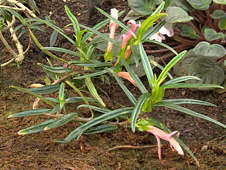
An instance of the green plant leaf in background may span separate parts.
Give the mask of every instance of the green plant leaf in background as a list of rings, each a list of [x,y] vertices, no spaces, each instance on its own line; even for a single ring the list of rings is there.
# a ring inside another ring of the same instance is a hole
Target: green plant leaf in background
[[[225,54],[225,48],[222,46],[218,44],[211,44],[207,42],[203,41],[199,43],[198,43],[192,51],[197,56],[202,56],[211,57],[215,59],[218,59],[224,56]]]
[[[221,4],[226,5],[226,1],[224,0],[213,0],[213,2],[217,4]]]
[[[226,17],[222,18],[221,18],[218,23],[218,26],[221,31],[226,30]],[[224,37],[226,37],[225,35]]]
[[[208,9],[210,4],[211,4],[212,0],[189,0],[187,1],[193,8],[201,10],[207,10]]]
[[[222,39],[226,36],[224,34],[220,32],[218,34],[214,29],[206,27],[204,29],[203,27],[203,32],[204,36],[207,41],[214,41],[215,40]],[[224,25],[223,26],[224,28]]]
[[[166,11],[167,15],[165,18],[167,23],[172,23],[183,22],[187,22],[193,19],[193,17],[189,16],[187,12],[181,8],[179,7],[168,7]]]
[[[139,14],[144,16],[146,15],[150,15],[153,11],[153,10],[157,4],[156,4],[154,0],[128,0],[128,6],[134,11]]]
[[[185,10],[186,11],[190,11],[190,12],[194,10],[195,9],[191,7],[191,5],[186,1],[188,0],[173,0],[171,6],[176,6],[181,8]]]
[[[142,15],[132,10],[130,10],[123,20],[124,21],[132,20],[136,20],[144,16],[145,15]]]
[[[180,34],[184,37],[187,37],[193,39],[198,39],[199,37],[195,31],[194,31],[192,27],[187,24],[183,24],[180,30]]]
[[[226,17],[226,13],[222,10],[218,10],[218,9],[214,11],[210,16],[214,19],[218,19]]]

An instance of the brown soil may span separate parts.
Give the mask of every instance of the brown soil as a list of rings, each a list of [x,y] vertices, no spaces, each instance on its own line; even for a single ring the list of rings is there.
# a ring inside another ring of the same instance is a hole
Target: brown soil
[[[40,82],[45,74],[36,63],[39,62],[46,63],[45,55],[33,44],[30,50],[20,68],[13,66],[9,66],[3,69],[0,78],[0,163],[0,169],[35,169],[90,170],[94,169],[99,170],[112,170],[116,169],[125,170],[139,169],[144,170],[167,169],[202,169],[221,170],[226,167],[225,154],[226,147],[225,142],[225,130],[222,128],[212,123],[167,109],[163,108],[155,108],[151,114],[151,116],[161,121],[172,130],[178,130],[180,133],[180,138],[188,145],[200,162],[200,168],[196,167],[194,162],[187,153],[184,157],[180,157],[170,149],[168,143],[164,142],[162,151],[163,159],[161,162],[158,160],[157,143],[154,136],[140,132],[132,133],[130,128],[120,127],[118,131],[102,134],[83,136],[79,139],[67,144],[62,144],[54,143],[54,139],[62,139],[70,133],[75,127],[76,123],[69,123],[62,127],[53,130],[31,135],[24,136],[20,136],[16,133],[20,130],[43,121],[44,117],[36,117],[7,119],[8,115],[13,113],[31,109],[34,97],[11,90],[8,86],[14,84],[26,87],[33,83]],[[181,89],[171,90],[166,92],[165,98],[190,98],[208,101],[217,105],[217,107],[195,106],[188,105],[187,107],[217,120],[225,124],[226,98],[224,93],[220,95],[213,92],[200,92]],[[56,0],[47,1],[35,0],[41,11],[40,17],[42,18],[52,12],[52,19],[56,20],[57,25],[62,26],[70,23],[64,11],[64,5],[67,4],[71,10],[82,24],[90,25],[88,18],[87,1],[80,1],[72,0],[66,3]],[[113,101],[125,104],[129,104],[126,97],[116,83],[112,83],[111,85],[106,87],[102,85],[104,91],[110,96],[111,100],[105,99],[109,107],[112,106]],[[37,37],[44,46],[48,46],[50,30],[45,33],[36,33]],[[122,0],[117,0],[113,2],[113,7],[128,10],[126,1]],[[109,149],[120,145],[142,146],[138,149],[131,148],[117,149],[110,152]],[[67,47],[68,43],[60,37],[57,42],[57,46],[62,47]],[[135,88],[128,84],[131,90],[138,96]],[[103,18],[99,14],[96,18],[97,22]],[[104,9],[108,11],[110,7],[105,5]],[[141,147],[149,145],[149,148]],[[0,43],[1,49],[4,47]],[[23,44],[26,45],[26,40]],[[2,53],[1,56],[6,54]]]

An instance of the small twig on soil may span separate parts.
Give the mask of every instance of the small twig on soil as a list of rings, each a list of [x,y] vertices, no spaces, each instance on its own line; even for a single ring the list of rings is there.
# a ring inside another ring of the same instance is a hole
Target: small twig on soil
[[[119,149],[141,149],[150,148],[154,148],[158,145],[149,145],[139,146],[125,145],[121,145],[108,149],[108,152],[111,151]]]

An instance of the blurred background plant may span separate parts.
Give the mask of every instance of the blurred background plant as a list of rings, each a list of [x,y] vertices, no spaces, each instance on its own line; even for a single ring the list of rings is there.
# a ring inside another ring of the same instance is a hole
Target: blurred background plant
[[[166,34],[170,37],[164,42],[170,46],[178,52],[182,51],[186,49],[191,50],[184,57],[181,62],[176,65],[174,70],[176,75],[193,75],[197,76],[202,80],[195,80],[195,82],[204,83],[222,84],[225,80],[226,64],[225,52],[226,38],[226,2],[218,0],[193,0],[189,1],[183,0],[139,0],[141,1],[133,0],[128,0],[128,4],[131,9],[127,16],[123,19],[126,20],[132,19],[141,20],[146,16],[152,14],[154,10],[161,2],[165,1],[166,4],[164,9],[167,15],[164,19],[165,25],[164,25]],[[155,49],[147,50],[148,53],[159,55],[162,61],[167,58],[174,55],[167,49],[160,49],[155,47]],[[160,30],[155,37],[149,37],[152,39],[159,41],[165,40],[165,38]],[[225,92],[225,89],[220,91],[221,92]],[[202,89],[206,91],[210,89]],[[223,84],[226,88],[226,83]]]
[[[4,45],[7,51],[11,54],[12,58],[10,59],[7,58],[7,62],[1,64],[1,68],[9,64],[14,61],[18,64],[19,64],[23,61],[25,53],[29,50],[31,42],[31,38],[28,45],[25,50],[22,44],[19,39],[23,34],[27,32],[26,26],[29,23],[31,29],[36,30],[45,31],[40,26],[41,23],[37,22],[33,22],[33,18],[35,18],[36,14],[34,13],[39,13],[39,10],[34,0],[19,1],[15,0],[1,0],[0,3],[0,39]],[[9,43],[6,39],[5,36],[8,31],[10,34],[10,39],[13,40]],[[25,34],[28,35],[30,34]]]

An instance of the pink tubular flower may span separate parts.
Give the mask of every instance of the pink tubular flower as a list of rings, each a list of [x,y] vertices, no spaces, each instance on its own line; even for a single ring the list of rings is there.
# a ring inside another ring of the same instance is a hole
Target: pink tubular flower
[[[158,152],[159,160],[161,160],[161,146],[160,139],[162,139],[169,142],[170,143],[170,147],[178,152],[178,154],[183,155],[184,155],[184,153],[181,147],[177,141],[173,138],[171,137],[177,133],[177,131],[175,131],[169,134],[158,128],[150,125],[149,125],[146,127],[150,129],[146,130],[147,132],[151,133],[156,137],[158,145]]]
[[[109,38],[114,39],[115,35],[115,32],[118,27],[118,24],[111,20],[109,26],[110,33]],[[114,8],[115,9],[111,9],[111,16],[116,19],[118,19],[118,10]],[[108,45],[107,51],[110,52],[112,51],[113,47],[113,43],[111,42],[109,42]]]
[[[126,24],[131,25],[131,28],[127,33],[120,36],[119,41],[120,42],[122,38],[122,44],[121,48],[124,48],[125,47],[127,43],[133,35],[134,38],[136,38],[135,32],[137,27],[141,26],[139,25],[141,24],[135,24],[137,23],[133,20],[131,20]]]
[[[131,82],[135,87],[136,85],[136,84],[134,80],[132,78],[128,72],[118,72],[117,75],[119,77],[126,79]]]
[[[111,61],[113,57],[113,45],[115,45],[111,42],[108,42],[107,50],[104,56],[105,61]],[[118,27],[118,24],[116,23],[112,20],[111,20],[109,25],[110,35],[109,33],[109,38],[114,39],[115,35],[115,32]],[[111,16],[116,19],[118,19],[118,10],[114,8],[115,9],[111,9]]]

